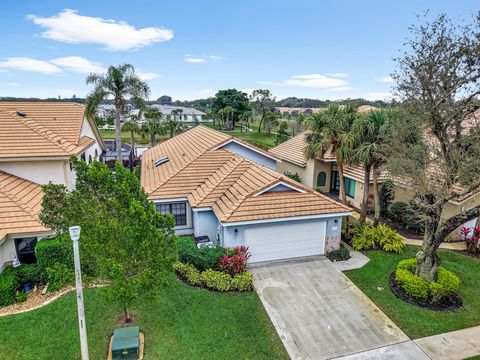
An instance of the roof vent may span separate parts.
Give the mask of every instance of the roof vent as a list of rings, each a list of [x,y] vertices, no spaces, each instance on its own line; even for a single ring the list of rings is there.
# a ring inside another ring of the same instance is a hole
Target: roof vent
[[[28,115],[26,113],[21,111],[18,111],[16,112],[18,116],[22,117],[26,117]]]
[[[155,161],[155,166],[157,167],[169,161],[169,158],[167,157],[162,157]]]

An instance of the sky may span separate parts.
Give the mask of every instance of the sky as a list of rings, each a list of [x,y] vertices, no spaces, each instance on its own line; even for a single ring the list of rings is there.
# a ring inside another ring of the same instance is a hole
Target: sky
[[[291,96],[331,100],[362,97],[369,100],[388,99],[393,85],[390,75],[395,68],[394,57],[400,55],[411,25],[417,23],[417,16],[428,10],[428,16],[432,17],[443,12],[458,20],[471,20],[480,9],[480,2],[471,0],[435,0],[369,1],[257,0],[227,1],[223,0],[129,1],[91,0],[57,1],[0,1],[0,13],[4,14],[0,23],[0,96],[37,97],[85,97],[92,88],[84,82],[90,72],[101,73],[109,66],[130,63],[151,88],[151,101],[165,94],[180,100],[189,100],[213,96],[220,89],[235,88],[248,92],[254,89],[269,89],[279,99]]]

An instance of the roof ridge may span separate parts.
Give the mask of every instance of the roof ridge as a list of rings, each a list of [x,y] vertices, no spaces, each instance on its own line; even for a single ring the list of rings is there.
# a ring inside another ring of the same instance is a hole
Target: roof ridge
[[[235,155],[231,160],[224,164],[213,173],[203,182],[197,188],[197,189],[207,182],[207,180],[211,179],[214,175],[219,173],[222,169],[226,169],[227,173],[222,176],[220,176],[220,178],[215,184],[204,196],[200,196],[198,201],[195,202],[195,204],[201,203],[205,198],[209,195],[220,185],[222,181],[234,171],[244,162],[243,158]],[[228,171],[227,166],[229,167],[233,166],[230,171]],[[235,160],[236,164],[232,164]]]
[[[59,135],[54,132],[50,129],[38,123],[34,119],[28,118],[22,118],[25,120],[19,119],[18,120],[27,127],[35,132],[49,141],[54,145],[70,154],[71,146],[75,147],[75,144],[70,143],[70,141],[63,138]],[[61,143],[52,138],[57,137],[63,140]],[[68,143],[69,148],[63,144]]]

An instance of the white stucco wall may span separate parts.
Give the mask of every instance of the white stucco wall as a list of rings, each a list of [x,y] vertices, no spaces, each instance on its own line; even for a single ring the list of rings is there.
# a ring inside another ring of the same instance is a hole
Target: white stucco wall
[[[204,211],[193,211],[193,219],[194,235],[195,237],[202,236],[208,236],[211,241],[215,242],[217,237],[217,233],[219,232],[219,223],[218,219],[212,210],[206,210]]]
[[[102,148],[100,146],[98,142],[99,139],[96,138],[95,133],[87,119],[84,119],[84,120],[81,131],[81,137],[83,136],[87,136],[96,140],[94,144],[85,150],[86,160],[88,164],[89,158],[90,155],[92,159],[93,160],[98,160],[99,157],[102,152]]]
[[[69,183],[68,179],[72,177],[69,167],[69,164],[67,160],[49,160],[35,161],[32,160],[28,161],[22,161],[0,162],[0,170],[4,171],[9,173],[26,179],[39,184],[47,184],[50,180],[54,183],[67,185]]]
[[[49,232],[35,233],[30,233],[14,235],[9,235],[0,240],[0,272],[10,265],[13,258],[17,256],[16,251],[15,243],[15,239],[21,238],[36,237],[39,242],[41,239],[53,236],[53,231],[47,231]]]

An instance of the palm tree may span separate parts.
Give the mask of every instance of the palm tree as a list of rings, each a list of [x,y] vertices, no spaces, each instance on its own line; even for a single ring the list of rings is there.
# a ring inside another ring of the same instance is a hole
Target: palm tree
[[[167,115],[165,122],[164,120],[164,125],[165,129],[169,131],[169,137],[172,138],[175,134],[175,132],[180,131],[182,127],[181,123],[176,120],[176,116],[174,115],[173,119],[170,115]],[[172,110],[172,114],[174,111],[176,110]]]
[[[87,114],[93,113],[100,102],[108,97],[113,96],[115,107],[115,126],[116,140],[117,158],[120,163],[122,162],[121,147],[121,128],[120,126],[123,114],[123,107],[127,97],[138,100],[148,97],[150,91],[149,87],[145,82],[141,81],[137,75],[133,66],[129,64],[109,67],[106,74],[90,74],[86,79],[86,83],[95,85],[93,91],[88,95],[86,100],[87,106]]]
[[[305,154],[308,158],[317,157],[321,157],[325,151],[331,148],[331,152],[335,154],[340,182],[340,200],[346,204],[346,198],[344,178],[344,165],[349,159],[354,140],[354,136],[351,130],[354,122],[357,116],[356,110],[350,106],[339,107],[338,104],[332,104],[324,111],[319,113],[313,114],[311,118],[307,120],[306,126],[308,131],[306,137]]]
[[[140,128],[137,122],[133,121],[126,121],[122,126],[122,130],[125,131],[129,131],[131,135],[131,144],[133,149],[135,149],[135,134],[140,132]]]
[[[165,130],[163,124],[162,126],[161,119],[164,113],[153,107],[149,107],[145,112],[145,117],[147,120],[147,122],[143,124],[141,130],[142,134],[151,136],[150,137],[152,147],[156,145],[156,136],[159,135],[164,134]]]

